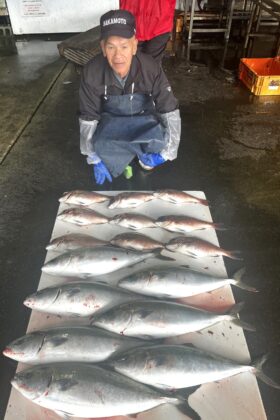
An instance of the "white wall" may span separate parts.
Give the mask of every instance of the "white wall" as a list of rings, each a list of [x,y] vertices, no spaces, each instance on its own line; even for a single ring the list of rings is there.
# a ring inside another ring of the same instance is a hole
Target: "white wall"
[[[18,35],[23,34],[48,33],[82,32],[99,25],[99,19],[102,14],[109,10],[119,8],[119,0],[6,0],[14,34]]]

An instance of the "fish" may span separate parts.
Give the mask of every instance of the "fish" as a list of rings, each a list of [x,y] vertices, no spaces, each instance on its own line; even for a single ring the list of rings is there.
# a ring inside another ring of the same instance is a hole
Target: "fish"
[[[108,196],[103,194],[97,193],[93,191],[73,190],[74,191],[66,192],[64,193],[60,199],[59,197],[59,202],[67,204],[70,204],[82,206],[89,206],[93,204],[102,203],[106,201],[111,197]]]
[[[139,348],[135,348],[115,357],[112,361],[108,362],[109,366],[113,367],[116,371],[134,380],[154,387],[163,390],[173,391],[177,389],[186,388],[222,380],[244,372],[251,372],[268,385],[280,389],[279,385],[263,373],[262,366],[268,358],[263,356],[255,365],[244,365],[233,361],[196,348],[180,345],[149,345]]]
[[[172,252],[178,252],[193,258],[225,256],[232,259],[237,260],[241,260],[240,253],[239,251],[229,251],[212,244],[199,238],[191,237],[180,236],[172,239],[166,244],[166,249]]]
[[[128,249],[131,249],[139,251],[149,251],[157,249],[164,249],[164,244],[145,235],[137,233],[123,233],[117,235],[109,241],[112,245],[117,246]]]
[[[80,248],[89,248],[101,246],[106,244],[107,242],[86,234],[79,234],[71,233],[54,238],[46,247],[47,250],[57,252],[63,252]]]
[[[155,222],[156,225],[167,230],[171,232],[177,232],[182,234],[192,232],[196,230],[213,229],[220,230],[224,230],[223,224],[217,223],[213,223],[200,220],[182,215],[169,215],[167,216],[163,216],[158,218]]]
[[[236,304],[230,310],[220,314],[177,303],[155,300],[142,300],[125,303],[117,306],[99,315],[93,316],[91,320],[92,325],[126,336],[148,339],[152,338],[154,339],[172,337],[202,330],[223,321],[230,321],[243,328],[251,331],[255,331],[254,327],[242,321],[238,318],[237,314],[242,307],[243,303]]]
[[[148,192],[123,192],[112,197],[109,203],[108,207],[109,209],[122,208],[134,208],[144,203],[152,200],[155,198],[151,192],[147,193]]]
[[[151,258],[155,258],[165,260],[174,260],[171,258],[160,255],[160,250],[155,250],[148,252],[133,251],[112,246],[101,246],[96,248],[81,248],[69,251],[62,254],[49,261],[42,267],[42,271],[45,273],[56,276],[63,276],[87,278],[88,277],[97,276],[110,273],[135,264]]]
[[[201,204],[206,206],[208,205],[208,201],[207,200],[198,198],[191,195],[185,192],[172,189],[164,189],[162,190],[158,190],[153,193],[154,197],[160,199],[164,201],[170,202],[174,204],[185,204],[190,203]]]
[[[92,418],[133,414],[151,409],[160,405],[168,403],[172,403],[176,404],[179,400],[175,397],[167,396],[158,390],[152,389],[115,372],[111,372],[93,364],[83,363],[72,363],[61,363],[40,365],[30,367],[16,374],[11,382],[13,387],[25,397],[35,403],[41,406],[54,411],[65,418],[69,417]]]
[[[209,292],[228,285],[233,285],[242,289],[253,292],[257,292],[257,289],[242,282],[242,277],[245,272],[244,268],[238,270],[232,278],[229,278],[213,276],[179,267],[168,267],[164,268],[158,268],[150,269],[132,274],[119,280],[118,287],[137,293],[149,296],[153,296],[159,298],[163,298],[174,299],[193,296],[202,293]]]
[[[123,213],[117,215],[110,219],[109,223],[111,224],[115,224],[122,227],[131,229],[136,230],[147,228],[151,228],[156,227],[155,222],[155,220],[147,216],[141,214],[133,213]]]
[[[99,312],[104,311],[118,304],[129,301],[139,299],[140,296],[116,287],[101,283],[95,282],[71,282],[45,288],[38,291],[28,296],[24,301],[24,305],[34,310],[64,316],[88,317]]]
[[[72,223],[81,226],[85,226],[93,224],[103,224],[108,223],[109,219],[109,218],[93,210],[85,208],[71,208],[63,211],[57,216],[57,219],[60,220],[70,223]]]
[[[117,354],[140,345],[147,343],[142,340],[121,336],[101,329],[85,326],[62,326],[43,330],[35,331],[17,339],[10,343],[2,352],[5,356],[22,363],[31,364],[38,364],[68,362],[81,362],[92,363],[101,362]]]

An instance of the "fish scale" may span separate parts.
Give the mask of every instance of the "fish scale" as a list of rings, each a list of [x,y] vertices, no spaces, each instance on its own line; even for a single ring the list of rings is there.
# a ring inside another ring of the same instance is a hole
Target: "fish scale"
[[[85,363],[73,363],[61,364],[57,363],[52,365],[35,366],[16,374],[12,382],[13,387],[18,390],[21,394],[35,403],[43,407],[56,411],[62,416],[66,414],[70,416],[86,418],[125,415],[138,413],[166,403],[177,403],[179,399],[166,396],[157,391],[117,373],[108,371],[100,367]]]
[[[87,282],[77,282],[73,283],[68,283],[42,289],[27,297],[24,302],[25,306],[35,310],[65,316],[78,316],[85,317],[90,316],[98,312],[106,310],[115,305],[131,300],[136,300],[140,298],[139,295],[132,293],[116,287],[101,283]]]
[[[67,252],[49,261],[42,267],[42,271],[50,275],[82,277],[87,278],[85,277],[97,276],[113,272],[125,267],[127,267],[150,258],[159,256],[159,252],[157,250],[145,253],[138,251],[133,251],[111,246],[101,246],[96,248],[81,248]]]
[[[115,354],[143,344],[142,340],[124,337],[118,335],[107,331],[92,327],[74,326],[65,326],[37,331],[28,334],[13,341],[4,349],[3,354],[6,356],[23,363],[36,364],[66,362],[98,362],[103,361]]]
[[[221,380],[245,372],[251,372],[257,376],[269,385],[279,389],[280,386],[272,380],[264,375],[261,368],[267,358],[262,358],[255,366],[243,365],[236,362],[207,352],[199,349],[186,346],[172,345],[151,345],[141,347],[141,349],[132,349],[116,357],[113,361],[109,363],[116,371],[128,377],[145,384],[164,390],[171,390],[196,386],[202,384]]]

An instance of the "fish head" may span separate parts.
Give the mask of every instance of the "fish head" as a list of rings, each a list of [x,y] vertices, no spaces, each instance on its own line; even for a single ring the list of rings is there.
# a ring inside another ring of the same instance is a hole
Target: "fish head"
[[[139,373],[139,371],[143,371],[143,367],[145,370],[145,362],[143,366],[143,361],[145,357],[145,352],[141,347],[139,352],[138,349],[133,349],[126,352],[113,359],[109,364],[118,372],[130,377],[134,377],[134,373],[135,374]]]
[[[124,304],[125,306],[123,309],[123,305],[118,305],[118,306],[107,311],[102,314],[91,317],[91,325],[103,328],[107,330],[115,332],[121,335],[125,335],[124,332],[131,322],[132,316],[131,310],[129,310],[129,305]]]
[[[181,247],[181,246],[186,245],[186,246],[191,244],[193,240],[193,238],[183,236],[185,237],[177,237],[172,239],[167,243],[166,248],[169,250],[174,252],[175,251]]]
[[[39,331],[24,336],[17,339],[12,342],[3,350],[3,354],[7,357],[20,362],[27,363],[33,360],[41,349],[44,340],[45,334]]]
[[[73,258],[69,251],[65,253],[54,258],[49,261],[42,267],[42,271],[48,274],[55,275],[57,274],[65,271],[67,273],[69,270],[69,265],[71,261],[72,257]]]
[[[142,272],[136,273],[126,277],[120,280],[118,284],[119,287],[134,291],[136,288],[137,290],[141,287],[144,287],[153,279],[154,275],[152,272],[148,271],[144,271]]]
[[[33,294],[29,295],[24,301],[24,305],[32,309],[41,310],[43,311],[48,309],[48,307],[52,305],[56,300],[61,292],[60,288],[56,287],[49,287],[51,288],[46,288],[38,291]]]
[[[77,213],[77,209],[75,208],[69,208],[71,209],[67,209],[63,210],[59,215],[58,213],[57,219],[61,220],[65,220],[76,215]]]
[[[41,366],[27,369],[16,374],[11,382],[12,386],[20,392],[24,396],[28,399],[34,401],[47,394],[50,385],[52,380],[52,369],[48,366]]]

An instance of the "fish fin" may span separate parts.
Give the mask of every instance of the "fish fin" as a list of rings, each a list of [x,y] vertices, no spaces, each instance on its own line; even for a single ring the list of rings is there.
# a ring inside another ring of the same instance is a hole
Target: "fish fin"
[[[224,225],[223,223],[214,223],[213,222],[212,227],[216,230],[224,231],[228,229],[224,226]]]
[[[245,273],[245,269],[244,267],[240,269],[234,274],[233,279],[229,279],[231,280],[231,284],[241,289],[253,292],[258,292],[258,290],[257,289],[242,282],[242,278]]]
[[[163,261],[175,261],[177,260],[171,257],[166,256],[159,254],[155,256],[157,257],[156,258]],[[160,250],[161,252],[161,249]]]
[[[236,304],[225,313],[228,314],[229,318],[234,324],[239,326],[244,329],[250,331],[256,331],[256,327],[239,319],[238,317],[238,313],[241,311],[244,306],[244,302],[240,302]]]
[[[113,199],[111,199],[108,205],[109,210],[110,209],[114,209],[117,205],[117,201]]]
[[[228,310],[225,312],[228,313],[230,315],[234,316],[233,317],[237,315],[243,308],[245,304],[244,302],[240,302],[236,304],[235,304]]]
[[[63,344],[67,341],[68,341],[68,338],[64,337],[55,337],[50,340],[52,344],[56,347],[57,347]]]
[[[274,388],[280,389],[280,384],[277,383],[266,375],[264,373],[262,369],[263,364],[266,362],[269,356],[267,353],[266,355],[264,355],[258,359],[257,359],[253,365],[253,366],[255,369],[255,373],[257,377],[258,378],[265,383],[270,386]]]
[[[243,258],[241,256],[241,251],[237,251],[238,250],[234,251],[227,251],[223,254],[229,258],[233,259],[234,260],[243,260]]]
[[[196,259],[197,259],[197,255],[193,253],[189,252],[187,253],[189,254],[185,254],[191,258]]]
[[[189,269],[191,267],[188,265],[180,265],[180,267],[181,267]]]
[[[232,320],[232,321],[235,325],[239,326],[245,330],[250,331],[256,331],[256,327],[250,324],[243,321],[236,317],[237,318]]]
[[[174,396],[177,397],[180,402],[176,404],[176,408],[183,414],[187,416],[192,420],[201,420],[201,418],[199,414],[189,405],[188,400],[191,394],[193,394],[200,386],[200,385],[192,387],[186,388],[185,388],[178,390],[174,393]]]

